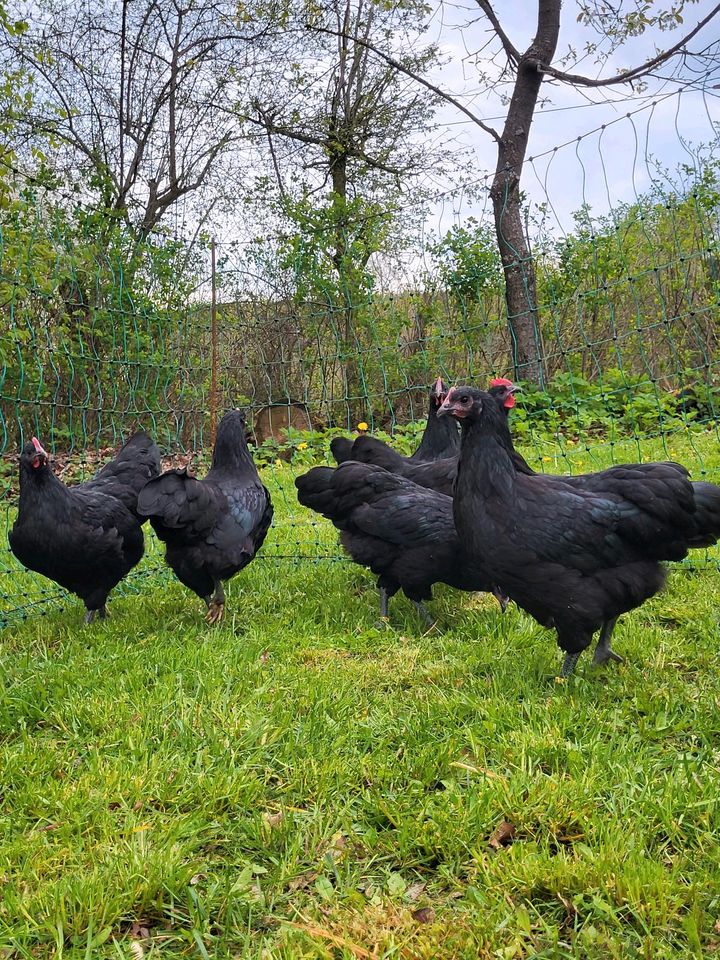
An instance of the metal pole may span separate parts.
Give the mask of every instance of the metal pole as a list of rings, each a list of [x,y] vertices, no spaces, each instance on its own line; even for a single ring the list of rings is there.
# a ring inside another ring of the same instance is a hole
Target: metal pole
[[[217,296],[216,273],[216,247],[214,239],[210,242],[211,256],[211,373],[210,396],[210,426],[211,442],[214,447],[216,438],[217,422],[217,407],[218,403],[217,386],[218,350],[217,321]]]

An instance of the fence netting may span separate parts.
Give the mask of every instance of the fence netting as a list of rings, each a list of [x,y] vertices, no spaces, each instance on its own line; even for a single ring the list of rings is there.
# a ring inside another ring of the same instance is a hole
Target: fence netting
[[[715,157],[714,125],[707,143],[688,144],[677,132],[685,160],[668,170],[653,153],[652,120],[657,111],[676,109],[672,101],[649,104],[579,138],[527,159],[524,169],[528,240],[537,282],[536,316],[543,381],[531,383],[515,357],[489,206],[461,220],[451,216],[462,186],[437,198],[437,223],[417,244],[334,273],[322,261],[323,239],[310,231],[217,239],[213,259],[207,240],[186,241],[169,230],[138,237],[42,170],[30,174],[13,161],[0,167],[0,625],[56,609],[67,598],[52,582],[22,569],[8,550],[5,529],[11,527],[17,504],[17,452],[35,434],[55,456],[55,470],[69,484],[88,477],[138,425],[151,431],[170,463],[189,462],[201,473],[209,453],[212,416],[238,406],[246,408],[263,477],[277,506],[276,523],[263,551],[264,562],[317,562],[342,558],[332,530],[297,505],[292,480],[312,463],[327,459],[330,439],[340,433],[357,433],[359,423],[410,452],[422,432],[429,386],[437,378],[483,385],[494,375],[513,375],[525,384],[512,424],[518,444],[537,469],[572,473],[636,459],[678,459],[697,477],[720,480],[718,447],[720,304],[720,162]],[[157,545],[150,536],[147,557],[119,591],[142,591],[165,574]],[[619,167],[615,143],[636,145]],[[352,263],[351,224],[345,244]],[[213,351],[217,362],[217,381],[212,380]],[[716,562],[711,553],[693,562]]]

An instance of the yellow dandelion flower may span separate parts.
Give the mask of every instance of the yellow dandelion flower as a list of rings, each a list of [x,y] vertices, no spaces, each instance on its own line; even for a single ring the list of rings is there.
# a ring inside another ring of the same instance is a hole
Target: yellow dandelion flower
[[[358,423],[357,428],[359,431],[363,431],[363,432],[368,430],[368,425],[365,421],[361,421],[363,422]]]
[[[280,467],[282,464],[282,462],[280,458],[277,458],[274,462],[274,463],[276,467]]]
[[[546,456],[542,458],[543,462],[547,463],[551,462],[552,458],[548,456]]]
[[[556,676],[555,679],[555,683],[558,684],[563,684],[566,682],[566,678],[560,676]]]
[[[304,450],[308,448],[308,444],[306,442],[302,442],[298,444],[298,450]]]

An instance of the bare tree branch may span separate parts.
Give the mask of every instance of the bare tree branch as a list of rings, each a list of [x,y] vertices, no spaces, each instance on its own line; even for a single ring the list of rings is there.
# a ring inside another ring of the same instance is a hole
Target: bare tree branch
[[[557,70],[550,66],[537,62],[537,69],[544,74],[553,78],[572,85],[597,88],[630,82],[648,74],[656,67],[661,65],[679,53],[683,52],[685,45],[697,35],[710,21],[720,13],[720,3],[718,3],[697,25],[676,44],[635,68],[624,71],[612,77],[599,79],[590,78],[585,76]]]
[[[493,29],[502,44],[504,50],[510,60],[516,65],[519,60],[521,55],[519,50],[514,46],[505,32],[493,9],[489,0],[476,0],[477,4],[490,22]]]
[[[382,59],[395,70],[409,77],[433,93],[440,98],[454,106],[497,141],[501,138],[499,133],[474,114],[458,100],[429,81],[416,72],[411,70],[370,42],[358,37],[344,35],[340,32],[317,26],[307,25],[307,29],[314,32],[334,36],[342,36],[346,39],[365,47]]]

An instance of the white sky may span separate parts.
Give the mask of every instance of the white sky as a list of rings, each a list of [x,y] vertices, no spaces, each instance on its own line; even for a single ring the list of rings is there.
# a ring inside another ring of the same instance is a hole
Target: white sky
[[[656,175],[648,161],[654,158],[673,173],[680,163],[693,164],[693,148],[715,138],[720,117],[720,89],[711,89],[720,82],[720,67],[714,77],[704,81],[706,90],[667,97],[681,85],[676,81],[650,81],[648,92],[638,95],[628,85],[580,91],[568,86],[543,84],[540,96],[550,96],[553,102],[537,110],[531,132],[528,155],[539,159],[525,167],[522,185],[535,202],[551,201],[557,228],[571,226],[571,213],[587,201],[598,215],[648,189],[651,177]],[[483,21],[467,25],[479,12],[473,0],[438,5],[430,38],[439,42],[447,64],[430,79],[495,127],[501,127],[506,110],[497,96],[477,93],[477,72],[468,53],[480,49],[488,38]],[[441,137],[452,138],[469,150],[466,183],[493,171],[496,157],[492,139],[450,104],[439,114],[444,125]],[[674,32],[649,31],[651,35],[631,39],[602,70],[603,77],[643,62],[656,54],[655,43],[664,48],[675,43],[710,11],[715,2],[702,0],[685,8],[685,23]],[[535,23],[526,11],[536,9],[536,4],[498,0],[494,7],[516,47],[524,50],[532,39]],[[454,222],[483,212],[484,205],[455,194],[438,203],[429,228],[444,233]],[[598,38],[577,22],[577,4],[564,3],[556,62],[571,44],[580,52],[587,41]],[[720,37],[720,25],[715,20],[690,43],[691,51],[699,50]],[[589,56],[575,71],[592,75],[598,69]],[[611,124],[603,133],[589,133],[604,124]],[[624,115],[648,105],[629,119]]]

